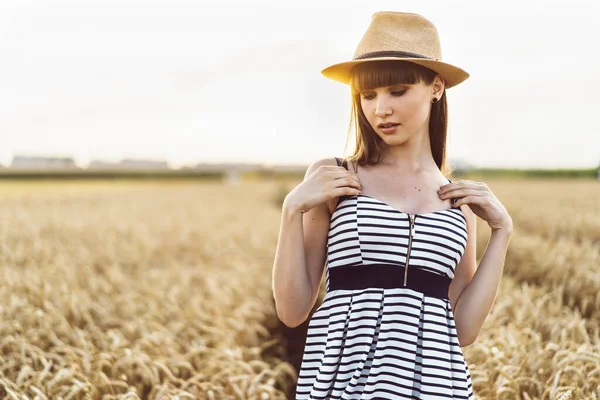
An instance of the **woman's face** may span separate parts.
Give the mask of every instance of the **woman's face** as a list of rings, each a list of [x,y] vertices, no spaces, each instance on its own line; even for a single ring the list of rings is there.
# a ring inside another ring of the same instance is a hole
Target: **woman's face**
[[[422,132],[428,132],[428,126],[431,104],[434,96],[439,99],[443,90],[442,80],[437,76],[431,86],[423,83],[411,84],[399,84],[392,86],[375,88],[360,93],[360,101],[362,109],[368,121],[376,133],[388,144],[403,142]],[[386,128],[380,124],[396,124],[391,128]]]

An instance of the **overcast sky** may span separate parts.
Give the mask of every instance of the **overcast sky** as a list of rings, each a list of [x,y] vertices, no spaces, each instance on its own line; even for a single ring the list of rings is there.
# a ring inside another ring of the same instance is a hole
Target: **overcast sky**
[[[323,77],[319,72],[328,65],[350,59],[374,12],[382,10],[416,12],[433,22],[440,33],[443,60],[458,65],[472,75],[467,81],[449,90],[449,157],[484,167],[596,167],[600,162],[600,129],[598,123],[600,8],[598,2],[550,1],[342,1],[185,1],[97,1],[1,0],[0,5],[0,164],[9,165],[13,155],[48,155],[73,156],[82,167],[95,158],[117,161],[125,157],[164,159],[175,167],[202,162],[308,163],[321,157],[343,156],[349,120],[350,103],[348,86]]]

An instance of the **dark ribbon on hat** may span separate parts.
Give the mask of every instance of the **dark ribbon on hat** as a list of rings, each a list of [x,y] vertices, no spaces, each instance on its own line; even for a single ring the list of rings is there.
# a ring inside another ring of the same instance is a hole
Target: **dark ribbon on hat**
[[[410,52],[402,51],[386,50],[388,51],[380,51],[365,53],[354,58],[354,60],[373,58],[386,57],[392,57],[407,58],[405,57],[413,58],[417,58],[434,60],[439,61],[438,59],[433,58],[429,57],[419,54]]]

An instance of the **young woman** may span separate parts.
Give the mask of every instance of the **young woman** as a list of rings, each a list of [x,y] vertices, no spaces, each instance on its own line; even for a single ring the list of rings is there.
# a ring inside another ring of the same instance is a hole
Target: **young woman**
[[[287,195],[283,205],[283,213],[273,272],[273,288],[278,316],[287,326],[296,327],[307,319],[318,296],[324,267],[326,272],[326,296],[309,320],[306,343],[296,390],[296,399],[472,399],[473,395],[470,371],[460,348],[474,343],[496,298],[513,224],[511,217],[486,184],[472,181],[447,179],[446,156],[447,107],[445,90],[464,81],[469,75],[458,67],[442,62],[438,35],[435,26],[420,15],[396,12],[378,12],[373,15],[370,26],[358,46],[353,60],[333,65],[321,71],[325,76],[350,85],[353,104],[352,118],[356,125],[356,147],[349,159],[326,158],[310,164],[304,180]],[[492,230],[489,246],[477,267],[476,262],[476,215],[487,222]]]

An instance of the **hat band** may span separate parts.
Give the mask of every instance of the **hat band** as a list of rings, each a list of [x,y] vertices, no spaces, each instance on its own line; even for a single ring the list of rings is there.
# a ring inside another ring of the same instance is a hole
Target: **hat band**
[[[425,56],[420,54],[410,52],[402,51],[398,51],[388,50],[386,51],[380,51],[365,53],[358,56],[353,59],[355,60],[372,58],[387,57],[393,57],[404,58],[408,57],[413,58],[419,58],[423,59],[438,60],[438,59]]]

